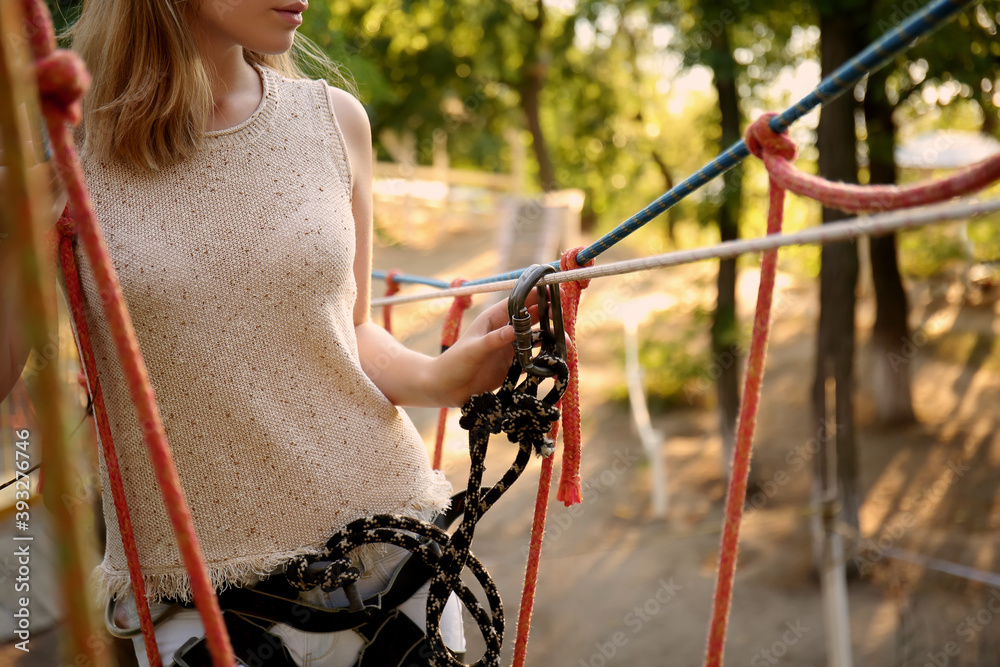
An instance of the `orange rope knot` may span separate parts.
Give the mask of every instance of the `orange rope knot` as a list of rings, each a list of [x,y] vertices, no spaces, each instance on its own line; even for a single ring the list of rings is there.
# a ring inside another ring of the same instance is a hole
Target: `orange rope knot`
[[[564,327],[569,339],[567,347],[567,363],[569,370],[569,384],[561,402],[563,430],[563,458],[557,495],[557,499],[561,501],[568,507],[582,502],[582,487],[580,475],[581,444],[579,394],[579,374],[575,327],[581,293],[590,283],[589,279],[561,283],[560,288]],[[578,253],[585,248],[581,246],[565,252],[560,259],[560,268],[565,271],[581,267],[576,258]],[[592,259],[583,266],[593,266]]]
[[[773,112],[768,112],[757,118],[748,128],[745,135],[746,144],[751,153],[757,157],[763,159],[765,153],[779,156],[789,161],[794,160],[797,153],[797,148],[794,142],[784,133],[780,134],[773,131],[768,123],[778,115]]]
[[[81,101],[90,84],[90,77],[81,58],[74,52],[67,50],[57,50],[36,60],[37,77],[43,112],[48,116],[69,123],[74,127],[78,125],[82,118]]]

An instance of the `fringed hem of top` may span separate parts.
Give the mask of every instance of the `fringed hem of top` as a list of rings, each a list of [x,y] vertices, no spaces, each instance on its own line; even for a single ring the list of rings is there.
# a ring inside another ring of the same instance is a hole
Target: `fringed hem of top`
[[[233,587],[250,586],[269,576],[290,560],[299,556],[317,554],[324,548],[329,536],[312,544],[283,552],[254,555],[230,559],[220,563],[208,563],[208,573],[215,590],[220,592]],[[434,478],[422,494],[391,514],[429,521],[449,507],[452,488],[442,473],[436,470]],[[153,600],[168,598],[186,601],[192,597],[189,573],[182,566],[163,571],[151,573],[144,569],[143,577],[147,598]],[[96,595],[105,607],[110,599],[121,599],[133,593],[131,579],[127,568],[114,568],[106,559],[94,569],[92,580]],[[363,570],[377,557],[385,552],[384,544],[365,544],[350,553],[351,560]],[[369,515],[361,515],[348,520],[345,524]]]

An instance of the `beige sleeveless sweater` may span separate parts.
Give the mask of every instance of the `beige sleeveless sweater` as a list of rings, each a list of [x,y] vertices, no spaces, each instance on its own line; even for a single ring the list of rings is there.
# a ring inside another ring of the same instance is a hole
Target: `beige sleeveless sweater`
[[[260,69],[265,92],[258,110],[241,126],[207,134],[202,151],[184,163],[149,176],[125,167],[84,159],[85,174],[132,320],[213,582],[220,588],[250,582],[292,557],[319,549],[332,533],[354,519],[382,512],[425,517],[447,506],[451,488],[441,474],[431,470],[423,441],[405,414],[390,403],[361,369],[353,323],[355,230],[351,206],[351,175],[344,142],[324,82],[288,80],[270,69]],[[79,247],[77,255],[101,386],[123,475],[147,591],[153,597],[190,597],[190,587],[159,492],[89,266]],[[119,596],[131,588],[111,494],[104,493],[104,511],[108,532],[106,554],[97,576],[105,596]],[[110,489],[102,457],[102,482]]]

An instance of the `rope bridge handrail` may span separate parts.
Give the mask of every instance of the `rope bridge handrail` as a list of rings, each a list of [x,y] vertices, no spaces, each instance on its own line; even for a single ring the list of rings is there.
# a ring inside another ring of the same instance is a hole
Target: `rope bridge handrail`
[[[972,0],[933,0],[845,63],[819,83],[813,91],[770,121],[769,126],[774,132],[781,133],[816,107],[824,105],[851,89],[869,73],[880,68],[910,47],[915,40],[926,36],[972,4]],[[678,203],[691,193],[737,165],[750,154],[745,140],[740,139],[709,163],[580,252],[577,259],[581,264],[592,260]],[[398,275],[395,280],[400,283],[429,285],[444,288],[448,286],[446,282],[417,276]],[[470,281],[466,285],[475,285],[514,280],[526,269],[519,270]],[[372,276],[384,278],[384,272],[375,272]],[[556,261],[550,264],[558,269],[560,263]]]

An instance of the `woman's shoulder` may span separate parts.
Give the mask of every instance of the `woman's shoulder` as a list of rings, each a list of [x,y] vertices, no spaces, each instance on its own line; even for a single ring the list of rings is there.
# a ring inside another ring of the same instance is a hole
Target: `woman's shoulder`
[[[348,144],[359,142],[366,145],[371,143],[371,126],[365,107],[355,95],[345,89],[334,86],[322,79],[298,78],[290,78],[274,70],[270,70],[272,75],[280,81],[279,87],[285,90],[293,89],[299,91],[302,95],[315,96],[317,89],[326,100],[327,110],[339,128]],[[314,91],[307,94],[307,90]]]
[[[325,83],[328,102],[333,115],[339,124],[346,140],[350,143],[361,142],[366,145],[371,143],[371,126],[366,110],[360,101],[348,91],[330,85]]]

